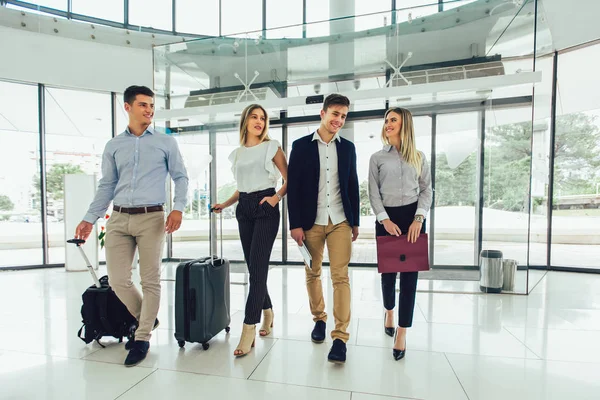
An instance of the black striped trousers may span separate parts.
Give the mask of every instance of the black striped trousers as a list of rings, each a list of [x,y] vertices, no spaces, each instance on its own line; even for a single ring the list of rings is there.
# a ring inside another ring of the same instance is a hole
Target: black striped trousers
[[[274,208],[266,201],[262,204],[258,203],[265,197],[275,195],[275,189],[271,188],[257,192],[247,193],[240,192],[239,202],[236,208],[236,214],[242,246],[250,277],[249,295],[246,302],[244,323],[250,325],[259,323],[261,318],[261,310],[272,308],[271,300],[268,293],[267,284],[270,257],[280,222],[279,203]]]

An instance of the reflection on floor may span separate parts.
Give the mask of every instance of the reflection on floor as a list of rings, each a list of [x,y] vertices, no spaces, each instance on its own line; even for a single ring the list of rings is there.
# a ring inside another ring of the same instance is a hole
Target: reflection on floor
[[[530,270],[530,295],[488,295],[480,293],[464,294],[473,282],[420,280],[414,322],[407,339],[407,357],[398,363],[391,355],[392,339],[384,334],[379,275],[372,269],[351,268],[352,310],[347,364],[340,366],[327,363],[326,356],[332,341],[317,345],[310,341],[311,316],[308,308],[303,269],[274,267],[270,272],[269,287],[275,310],[274,330],[271,336],[257,339],[255,349],[246,357],[234,359],[232,353],[239,340],[247,285],[232,284],[232,333],[217,335],[207,352],[193,343],[180,350],[174,338],[174,300],[173,263],[163,267],[163,292],[159,317],[162,325],[153,333],[149,357],[139,367],[125,368],[122,364],[126,353],[123,344],[109,342],[106,348],[84,344],[75,336],[80,324],[81,293],[91,282],[86,272],[67,273],[60,269],[38,270],[0,273],[0,398],[21,399],[199,399],[308,399],[383,400],[391,398],[420,399],[595,399],[600,390],[600,276],[552,272],[545,275]],[[328,331],[334,327],[329,271],[324,270],[324,293],[329,314]],[[235,273],[231,280],[242,283],[244,275]]]

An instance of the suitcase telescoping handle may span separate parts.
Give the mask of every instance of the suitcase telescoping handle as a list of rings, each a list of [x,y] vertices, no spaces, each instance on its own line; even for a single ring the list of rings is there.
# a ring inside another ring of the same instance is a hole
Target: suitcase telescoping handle
[[[81,239],[71,239],[66,241],[68,242],[66,243],[71,243],[76,245],[84,259],[89,270],[92,276],[94,283],[97,288],[101,288],[101,285],[99,280],[88,258],[83,250],[81,246],[85,243],[85,240]]]
[[[220,219],[220,252],[221,254],[219,259],[223,259],[223,217],[222,213],[223,212],[219,213]],[[209,255],[211,259],[211,262],[214,266],[214,258],[212,252],[212,244],[210,244],[209,247]],[[213,206],[210,206],[210,211],[214,213],[215,209]]]

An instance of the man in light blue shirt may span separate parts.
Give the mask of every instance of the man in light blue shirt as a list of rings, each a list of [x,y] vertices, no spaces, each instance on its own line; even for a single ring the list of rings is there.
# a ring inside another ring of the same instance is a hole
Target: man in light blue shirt
[[[126,344],[129,353],[125,361],[126,366],[138,365],[147,355],[152,330],[158,326],[157,316],[160,302],[160,274],[165,233],[172,233],[179,229],[187,199],[188,177],[176,140],[170,136],[156,132],[150,127],[154,113],[154,94],[149,88],[142,86],[131,86],[124,92],[124,106],[129,116],[129,124],[125,131],[108,142],[103,153],[102,174],[97,193],[86,215],[76,229],[75,237],[87,240],[97,219],[104,217],[109,204],[113,200],[113,213],[107,224],[105,246],[109,281],[118,296],[138,322],[135,338]],[[168,173],[175,183],[174,209],[165,220],[164,205],[166,198],[166,183]],[[132,282],[132,264],[136,247],[139,251],[140,272],[143,297]]]

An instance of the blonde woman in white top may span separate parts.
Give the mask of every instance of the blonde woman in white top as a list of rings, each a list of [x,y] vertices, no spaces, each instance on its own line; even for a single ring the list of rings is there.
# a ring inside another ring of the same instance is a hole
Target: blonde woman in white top
[[[271,301],[267,288],[267,281],[270,256],[280,223],[279,203],[287,191],[287,162],[279,142],[268,137],[268,116],[263,107],[256,103],[247,107],[242,113],[240,124],[240,147],[233,151],[229,157],[237,184],[237,191],[224,203],[213,205],[216,213],[240,201],[235,210],[245,259],[249,270],[250,280],[249,294],[246,303],[244,324],[240,341],[234,353],[237,357],[247,355],[254,346],[256,331],[256,324],[260,322],[261,310],[263,311],[263,322],[258,334],[265,336],[270,334],[273,323],[273,314]],[[275,188],[280,177],[285,180],[282,186],[277,193]]]

